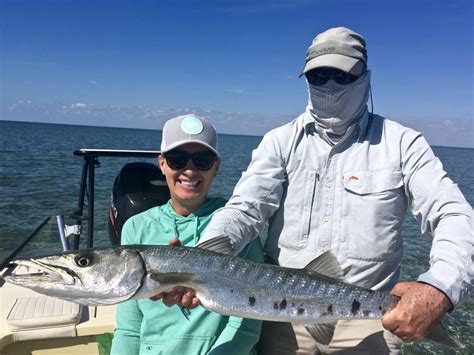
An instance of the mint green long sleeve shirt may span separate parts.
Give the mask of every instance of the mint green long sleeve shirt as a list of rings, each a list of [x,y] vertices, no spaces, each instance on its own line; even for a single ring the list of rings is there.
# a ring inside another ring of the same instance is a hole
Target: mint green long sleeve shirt
[[[213,313],[200,306],[192,310],[188,321],[176,306],[169,308],[160,301],[155,302],[148,299],[127,301],[117,306],[116,325],[112,348],[112,355],[155,354],[212,354],[239,355],[255,354],[254,347],[260,337],[261,322]],[[130,218],[125,224],[122,231],[122,245],[130,244],[167,245],[170,238],[177,237],[184,246],[195,246],[215,211],[226,203],[223,199],[210,198],[203,206],[187,217],[177,215],[172,208],[170,201],[165,205],[153,208]],[[243,251],[241,256],[252,260],[263,261],[263,253],[261,243],[257,240]]]

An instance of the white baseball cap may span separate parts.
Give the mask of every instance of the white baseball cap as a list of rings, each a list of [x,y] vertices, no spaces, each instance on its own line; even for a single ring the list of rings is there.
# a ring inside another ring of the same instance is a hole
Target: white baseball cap
[[[168,152],[182,145],[189,143],[195,143],[203,145],[215,153],[219,158],[218,147],[218,139],[216,130],[210,121],[205,118],[192,114],[187,114],[170,119],[165,124],[162,131],[161,152],[164,153]]]
[[[308,49],[307,52],[305,64],[300,76],[313,69],[321,67],[330,67],[342,70],[348,72],[357,67],[356,65],[361,62],[366,65],[368,59],[365,40],[361,35],[345,27],[335,27],[327,30],[317,35]]]

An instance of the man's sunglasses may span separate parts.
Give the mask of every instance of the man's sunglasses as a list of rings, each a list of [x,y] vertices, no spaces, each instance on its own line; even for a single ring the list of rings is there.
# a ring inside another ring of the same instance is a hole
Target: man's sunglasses
[[[358,75],[354,75],[337,69],[331,68],[318,68],[310,71],[305,74],[306,77],[309,84],[318,86],[326,84],[330,79],[334,80],[337,84],[346,85],[352,83],[365,73],[365,71]]]
[[[214,163],[217,159],[217,155],[210,151],[197,152],[192,154],[177,150],[174,150],[162,155],[171,169],[176,170],[183,169],[187,165],[189,160],[191,159],[195,168],[202,171],[206,171],[211,169]]]

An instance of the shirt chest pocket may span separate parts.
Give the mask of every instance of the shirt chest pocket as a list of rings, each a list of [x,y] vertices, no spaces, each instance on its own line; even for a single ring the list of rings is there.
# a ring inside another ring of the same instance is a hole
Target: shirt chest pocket
[[[347,257],[356,259],[376,261],[382,261],[393,257],[401,252],[401,244],[400,231],[406,209],[406,200],[404,195],[402,174],[399,170],[388,170],[376,171],[349,172],[343,175],[344,190],[342,208],[342,228],[347,246]]]
[[[351,172],[344,174],[344,189],[358,195],[363,195],[379,193],[399,188],[403,185],[402,175],[400,171],[384,170],[385,171],[369,172],[371,171],[361,172]]]
[[[280,213],[272,220],[270,233],[279,235],[278,242],[278,247],[298,250],[306,247],[308,243],[313,208],[317,208],[315,203],[317,183],[319,178],[318,172],[313,169],[302,168],[294,172],[289,177],[289,183],[284,198],[283,207],[276,213]]]

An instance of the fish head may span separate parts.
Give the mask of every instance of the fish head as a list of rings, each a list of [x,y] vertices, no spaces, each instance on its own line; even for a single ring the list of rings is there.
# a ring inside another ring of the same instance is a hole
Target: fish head
[[[5,280],[13,284],[31,289],[39,293],[85,305],[102,305],[115,304],[130,299],[138,290],[141,286],[146,272],[140,253],[135,250],[127,248],[108,248],[106,249],[91,249],[28,259],[21,259],[14,261],[15,264],[28,267],[33,272],[25,273],[17,273],[5,276]]]

